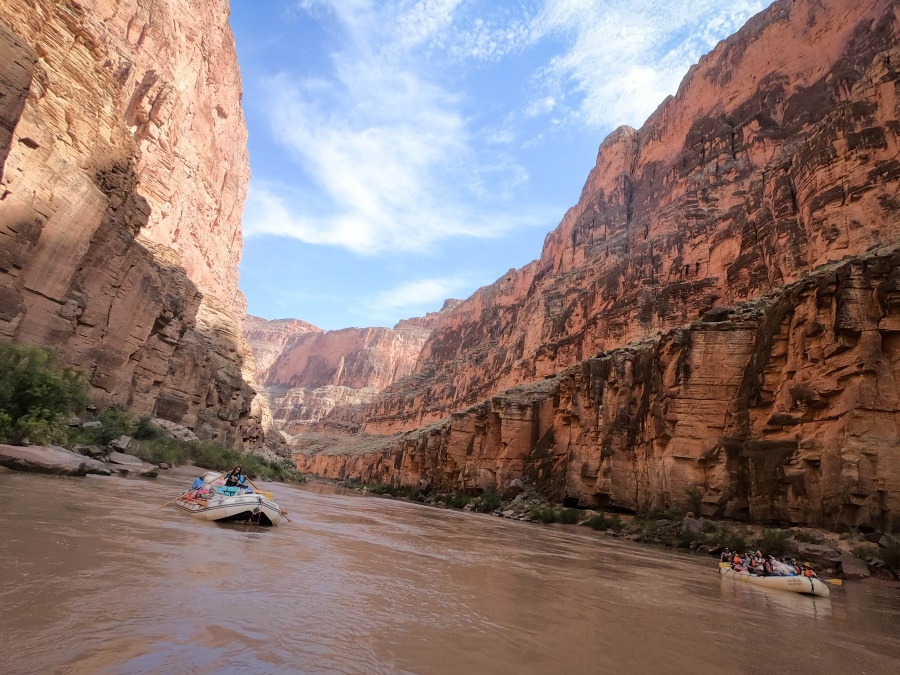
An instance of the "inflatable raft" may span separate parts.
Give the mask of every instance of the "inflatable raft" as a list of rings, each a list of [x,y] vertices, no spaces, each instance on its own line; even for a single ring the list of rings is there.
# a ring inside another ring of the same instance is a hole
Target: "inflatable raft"
[[[222,522],[244,521],[249,523],[267,526],[277,526],[284,518],[284,512],[274,500],[271,492],[256,492],[249,489],[222,486],[224,480],[221,473],[210,472],[201,477],[204,482],[202,488],[188,490],[173,502],[175,506],[195,517],[211,521]]]
[[[772,576],[762,577],[745,572],[736,572],[731,566],[727,566],[723,563],[720,567],[720,575],[724,578],[745,582],[768,589],[779,590],[827,598],[831,595],[827,584],[820,579],[802,576]]]
[[[284,517],[277,503],[263,494],[255,493],[230,495],[224,494],[213,494],[205,498],[201,497],[194,497],[192,493],[188,493],[174,502],[176,507],[195,517],[218,522],[246,521],[250,523],[268,526],[278,525]]]

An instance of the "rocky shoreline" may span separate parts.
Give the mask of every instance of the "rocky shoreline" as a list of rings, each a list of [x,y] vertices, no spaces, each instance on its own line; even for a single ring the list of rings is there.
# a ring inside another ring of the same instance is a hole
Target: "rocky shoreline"
[[[146,463],[138,457],[114,450],[102,455],[102,459],[97,459],[57,446],[13,446],[0,444],[0,465],[11,470],[65,476],[80,476],[91,475],[108,476],[116,474],[128,477],[157,478],[160,469],[169,467]]]

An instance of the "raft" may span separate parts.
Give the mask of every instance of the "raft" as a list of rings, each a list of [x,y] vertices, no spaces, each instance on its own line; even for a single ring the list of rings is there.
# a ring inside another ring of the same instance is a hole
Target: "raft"
[[[283,518],[281,510],[276,502],[261,494],[253,493],[230,496],[222,494],[214,494],[205,499],[201,498],[193,498],[191,492],[174,502],[176,507],[195,517],[211,521],[222,522],[247,521],[254,524],[269,526],[274,526],[279,524]]]
[[[821,579],[802,576],[772,576],[762,577],[745,572],[736,572],[732,567],[723,565],[719,569],[722,578],[745,582],[761,587],[774,590],[779,590],[826,598],[830,596],[830,591],[826,583]]]
[[[266,526],[277,526],[284,517],[284,512],[274,500],[271,493],[255,492],[247,489],[230,488],[215,484],[223,482],[220,473],[209,472],[203,476],[204,484],[203,489],[193,489],[186,492],[173,502],[175,506],[195,517],[216,522],[230,522],[241,521]]]

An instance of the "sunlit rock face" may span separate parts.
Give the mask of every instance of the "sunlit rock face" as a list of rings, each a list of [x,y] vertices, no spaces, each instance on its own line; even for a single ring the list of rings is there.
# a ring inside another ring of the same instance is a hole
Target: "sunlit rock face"
[[[640,130],[622,127],[604,140],[579,202],[547,237],[540,260],[510,273],[443,314],[424,347],[414,375],[396,383],[361,411],[331,414],[367,434],[410,432],[356,455],[349,447],[297,456],[300,466],[324,474],[414,484],[421,480],[446,487],[492,487],[524,475],[557,499],[640,510],[673,503],[700,504],[704,513],[762,520],[897,529],[900,491],[895,421],[900,408],[894,376],[894,291],[900,230],[898,139],[900,128],[898,14],[895,2],[794,1],[774,3],[690,70],[675,97],[667,99]]]
[[[431,331],[427,326],[432,317],[402,321],[394,328],[352,328],[330,331],[322,331],[303,322],[254,320],[245,324],[245,332],[259,358],[268,359],[273,353],[278,352],[268,369],[259,372],[277,427],[290,434],[302,434],[336,408],[355,408],[373,400],[377,392],[412,373],[423,346]]]
[[[262,381],[266,371],[278,358],[284,350],[285,346],[290,338],[295,335],[309,333],[320,333],[324,331],[309,323],[295,319],[267,320],[247,314],[243,326],[243,332],[252,350],[256,363],[256,376]]]
[[[245,439],[260,440],[259,421],[252,412],[254,391],[242,375],[246,351],[240,331],[236,269],[241,250],[240,220],[249,174],[240,80],[225,0],[99,0],[86,4],[65,0],[4,0],[0,23],[0,55],[14,54],[0,61],[0,157],[5,157],[0,192],[0,331],[3,340],[51,345],[86,369],[97,403],[125,405],[137,414],[151,414],[187,425],[201,435],[241,446]]]

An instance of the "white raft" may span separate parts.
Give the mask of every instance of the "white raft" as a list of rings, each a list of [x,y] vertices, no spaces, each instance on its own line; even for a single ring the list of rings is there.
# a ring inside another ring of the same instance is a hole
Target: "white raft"
[[[821,579],[802,576],[770,576],[762,577],[745,572],[737,572],[731,567],[723,564],[720,568],[720,575],[724,578],[736,581],[748,582],[753,585],[775,590],[780,590],[826,598],[830,596],[830,591],[826,583]]]
[[[211,490],[189,490],[174,502],[175,506],[195,517],[218,522],[246,521],[250,523],[266,526],[277,526],[284,517],[281,509],[269,493],[237,491],[237,494],[226,494],[215,490],[223,490],[221,486],[211,486]],[[203,480],[209,480],[210,474],[206,474]]]

